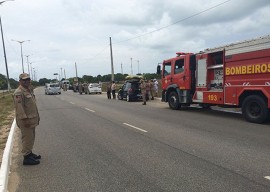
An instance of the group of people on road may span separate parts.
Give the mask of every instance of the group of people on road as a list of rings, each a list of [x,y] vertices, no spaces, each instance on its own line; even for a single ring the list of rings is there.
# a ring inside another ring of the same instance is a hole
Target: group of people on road
[[[22,73],[19,77],[19,87],[15,91],[13,95],[14,104],[15,108],[16,122],[21,131],[22,148],[23,160],[23,165],[36,165],[40,163],[41,155],[38,155],[32,152],[35,140],[35,131],[36,127],[39,123],[40,119],[36,103],[35,96],[31,87],[30,81],[31,83],[30,75],[26,73]],[[153,100],[155,95],[156,97],[158,93],[158,82],[156,79],[147,81],[141,78],[140,85],[141,91],[143,99],[143,105],[147,105],[146,104],[147,97]],[[114,81],[110,82],[112,83],[107,83],[107,96],[110,100],[112,94],[113,99],[116,99],[116,85]],[[87,91],[87,84],[84,85],[80,83],[79,86],[79,92],[81,92],[83,87]]]
[[[146,101],[151,98],[151,100],[154,100],[154,97],[157,97],[158,93],[158,81],[156,79],[152,80],[147,80],[149,81],[142,79],[140,81],[141,84],[140,85],[143,101],[142,105],[146,105]]]
[[[110,82],[112,83],[108,82],[106,86],[107,96],[108,99],[111,99],[111,94],[113,97],[113,99],[116,99],[116,95],[115,90],[116,92],[116,86],[115,81]]]
[[[82,94],[84,92],[86,94],[88,94],[89,90],[88,92],[88,86],[89,84],[85,82],[83,83],[79,82],[78,87],[79,94]]]

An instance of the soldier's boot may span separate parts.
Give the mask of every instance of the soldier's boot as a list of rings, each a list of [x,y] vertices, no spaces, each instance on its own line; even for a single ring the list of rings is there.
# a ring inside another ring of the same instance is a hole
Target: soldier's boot
[[[142,105],[146,105],[146,102],[143,102]]]
[[[151,100],[154,100],[154,97],[152,97]]]
[[[41,162],[39,160],[34,158],[31,154],[27,154],[29,155],[24,156],[23,165],[37,165]]]
[[[31,152],[30,155],[35,159],[41,159],[41,155],[38,155]]]

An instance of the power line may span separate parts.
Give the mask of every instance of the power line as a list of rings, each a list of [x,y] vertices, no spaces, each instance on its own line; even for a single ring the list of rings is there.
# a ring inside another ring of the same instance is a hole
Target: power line
[[[171,24],[157,29],[137,36],[124,40],[114,43],[112,44],[117,44],[128,41],[139,38],[143,36],[148,35],[152,33],[156,32],[169,27],[176,24],[184,21],[197,16],[206,12],[210,10],[220,6],[232,0],[228,0],[226,1],[225,1],[216,5],[206,9],[200,12],[196,13],[192,15],[182,19]]]
[[[119,41],[115,43],[111,43],[114,44],[118,44],[135,39],[140,38],[140,37],[148,35],[153,33],[164,29],[174,25],[176,24],[184,21],[197,16],[202,14],[213,9],[222,5],[231,1],[232,0],[227,0],[225,1],[220,3],[204,10],[187,17],[186,17],[171,24],[166,26],[164,26],[155,30],[139,35],[125,40]],[[104,48],[97,54],[91,59],[93,59],[99,55],[108,47],[110,46],[108,45]]]

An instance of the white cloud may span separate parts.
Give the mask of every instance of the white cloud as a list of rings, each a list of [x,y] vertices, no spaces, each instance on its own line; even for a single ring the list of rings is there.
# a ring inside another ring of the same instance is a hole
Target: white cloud
[[[53,73],[60,72],[60,68],[65,69],[67,77],[75,76],[75,62],[77,63],[79,76],[86,75],[95,76],[99,74],[104,75],[110,73],[110,60],[109,37],[112,37],[115,72],[121,72],[121,62],[125,73],[130,73],[131,56],[134,62],[134,72],[137,72],[137,63],[139,59],[140,72],[155,72],[157,63],[174,56],[177,51],[190,52],[196,52],[206,48],[269,34],[270,28],[270,7],[269,0],[250,1],[242,0],[231,0],[219,6],[215,6],[226,1],[216,0],[183,0],[179,1],[171,0],[113,0],[86,1],[80,0],[17,0],[4,3],[0,8],[2,19],[10,77],[17,78],[21,70],[20,45],[10,39],[24,40],[28,39],[32,41],[23,43],[23,53],[30,56],[29,58],[39,77],[54,78]],[[0,73],[5,74],[4,58],[0,56]],[[27,72],[27,66],[25,62],[25,69]],[[0,53],[3,53],[1,45]]]

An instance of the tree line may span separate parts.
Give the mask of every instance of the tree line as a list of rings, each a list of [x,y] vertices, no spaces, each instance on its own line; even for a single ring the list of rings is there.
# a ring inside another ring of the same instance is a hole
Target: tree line
[[[106,82],[110,82],[112,77],[111,74],[106,74],[108,75],[98,75],[96,76],[84,75],[80,78],[81,77],[78,77],[78,81],[84,83],[84,82],[91,83]],[[54,82],[58,81],[58,79],[52,79],[42,78],[38,80],[40,81],[32,81],[32,85],[35,86],[43,86],[47,83]],[[0,90],[7,90],[8,88],[7,83],[7,79],[5,75],[0,74]],[[160,75],[158,75],[155,73],[146,73],[144,74],[135,74],[137,75],[141,75],[146,79],[160,79]],[[121,82],[125,81],[125,77],[129,75],[128,74],[124,74],[118,73],[114,75],[114,81],[117,82]],[[9,80],[11,88],[12,89],[13,89],[17,88],[19,83],[14,79],[10,78]],[[72,84],[75,77],[71,77],[67,79],[70,81],[71,85]],[[61,79],[61,81],[64,80],[66,79]]]

